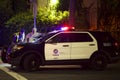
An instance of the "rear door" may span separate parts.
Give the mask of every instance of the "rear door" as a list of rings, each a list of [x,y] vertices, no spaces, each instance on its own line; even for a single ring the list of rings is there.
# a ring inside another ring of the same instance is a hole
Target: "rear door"
[[[69,60],[70,58],[70,51],[71,43],[68,42],[68,34],[63,33],[59,33],[55,35],[47,40],[45,44],[45,59],[48,60]]]
[[[97,44],[96,40],[92,37],[93,36],[86,32],[82,32],[80,33],[75,33],[71,34],[70,41],[72,42],[71,51],[71,59],[89,59],[89,58],[97,49]]]

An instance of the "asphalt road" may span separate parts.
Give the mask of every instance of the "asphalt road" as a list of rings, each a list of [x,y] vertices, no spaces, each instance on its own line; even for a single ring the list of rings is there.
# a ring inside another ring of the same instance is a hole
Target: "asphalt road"
[[[60,66],[56,67],[55,66],[48,68],[50,67],[46,68],[43,68],[39,71],[28,73],[19,72],[19,74],[23,75],[24,76],[29,80],[120,80],[120,62],[118,63],[113,65],[109,65],[107,69],[104,71],[95,71],[84,69],[80,68],[82,67],[76,66],[71,66],[63,67],[61,66],[59,67]]]
[[[79,66],[74,65],[62,66],[63,65],[59,66],[47,66],[40,68],[40,70],[32,72],[26,72],[22,70],[18,69],[15,68],[11,70],[10,66],[4,66],[7,67],[9,73],[9,70],[11,73],[11,71],[16,73],[20,75],[17,80],[22,80],[24,79],[21,79],[21,76],[25,78],[25,80],[120,80],[120,62],[119,62],[115,64],[109,65],[107,69],[103,71],[95,71],[87,69],[83,69]],[[3,70],[0,70],[0,80],[16,80],[14,77],[7,73]],[[16,77],[16,74],[15,75]]]

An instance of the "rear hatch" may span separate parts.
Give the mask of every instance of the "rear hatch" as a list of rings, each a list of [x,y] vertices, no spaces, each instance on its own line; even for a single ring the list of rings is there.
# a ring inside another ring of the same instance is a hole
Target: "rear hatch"
[[[112,54],[111,56],[116,56],[114,53],[118,50],[119,46],[117,41],[112,37],[110,33],[106,32],[102,32],[98,31],[99,32],[91,32],[91,33],[96,39],[98,43],[98,48],[99,50],[103,50],[108,52]]]

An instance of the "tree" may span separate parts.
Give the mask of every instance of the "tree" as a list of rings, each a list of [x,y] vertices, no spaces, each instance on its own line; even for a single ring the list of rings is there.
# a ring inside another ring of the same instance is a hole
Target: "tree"
[[[13,12],[11,9],[10,0],[0,0],[0,28],[4,26],[4,22],[8,20],[6,19],[9,19]]]
[[[98,24],[99,28],[100,28],[105,31],[111,32],[114,37],[119,41],[120,41],[120,36],[119,38],[120,32],[120,9],[119,11],[120,5],[120,0],[110,0],[112,1],[108,0],[100,0],[98,8],[99,13],[98,11]]]
[[[99,25],[101,29],[102,27],[105,31],[106,29],[111,30],[112,29],[113,23],[117,15],[118,16],[120,15],[118,14],[120,11],[118,9],[120,2],[119,0],[111,0],[113,1],[105,0],[100,0],[100,3],[98,15]],[[115,26],[115,23],[114,24]]]
[[[65,23],[67,20],[68,22],[68,17],[69,13],[70,12],[61,10],[59,6],[60,6],[60,2],[58,2],[62,0],[50,0],[49,4],[48,2],[48,7],[40,8],[38,10],[37,20],[40,25],[41,23],[43,27],[44,26],[50,27],[51,26],[52,28],[53,25]]]
[[[8,29],[8,25],[7,23],[7,28],[5,27],[7,22],[8,24],[14,16],[15,17],[16,14],[27,11],[29,10],[28,6],[29,8],[29,3],[28,5],[27,0],[0,0],[0,32],[3,34],[0,34],[0,36],[3,36],[1,41],[4,41],[4,45],[5,43],[9,43],[8,39],[9,41],[9,37],[14,31],[15,33],[16,29],[13,29],[17,27],[15,27],[13,28],[13,25],[10,24]],[[19,18],[13,18],[17,21],[18,20],[19,22]],[[18,31],[20,29],[18,26]],[[14,25],[14,22],[10,22],[13,23]],[[12,27],[10,27],[11,25]],[[6,34],[7,33],[9,34]]]
[[[28,0],[10,0],[11,4],[12,7],[11,7],[15,15],[16,14],[20,12],[23,12],[29,10],[30,5],[28,4]]]
[[[40,32],[40,28],[41,29],[53,26],[54,25],[64,23],[67,19],[69,14],[68,11],[62,11],[58,10],[59,1],[57,0],[57,3],[50,2],[48,5],[48,7],[40,8],[39,8],[37,12],[38,12],[37,15],[37,28]],[[33,26],[33,21],[34,23],[33,18],[33,13],[29,11],[24,11],[26,12],[20,11],[21,12],[17,13],[13,16],[6,22],[6,26],[10,31],[9,30],[10,34],[16,33],[15,32],[20,30],[21,28],[25,28],[26,30],[26,34],[32,30]],[[51,0],[53,1],[55,0]]]

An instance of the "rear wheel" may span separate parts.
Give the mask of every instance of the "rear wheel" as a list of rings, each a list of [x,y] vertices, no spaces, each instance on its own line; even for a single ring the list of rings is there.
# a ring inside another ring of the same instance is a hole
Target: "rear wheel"
[[[24,70],[29,71],[33,71],[38,69],[40,64],[40,61],[38,57],[37,59],[37,56],[33,54],[29,54],[31,55],[27,55],[24,60],[23,65]]]
[[[105,55],[101,54],[98,54],[94,55],[91,59],[91,68],[95,70],[104,70],[107,66],[107,59]]]

